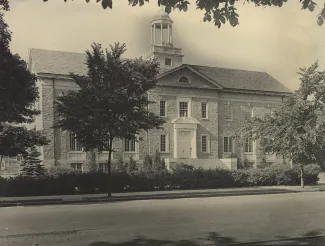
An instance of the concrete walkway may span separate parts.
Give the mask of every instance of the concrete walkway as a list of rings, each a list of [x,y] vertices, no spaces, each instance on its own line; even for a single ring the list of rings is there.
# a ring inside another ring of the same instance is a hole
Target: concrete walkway
[[[105,202],[112,202],[125,201],[138,200],[161,199],[197,198],[202,197],[236,196],[245,195],[253,195],[274,194],[285,193],[308,192],[325,191],[325,183],[312,186],[307,186],[304,188],[297,186],[266,186],[260,187],[238,188],[213,189],[193,190],[182,190],[162,191],[140,192],[113,193],[111,197],[108,197],[107,194],[88,194],[66,195],[47,196],[27,197],[0,197],[0,207],[37,205],[66,204],[79,204]]]

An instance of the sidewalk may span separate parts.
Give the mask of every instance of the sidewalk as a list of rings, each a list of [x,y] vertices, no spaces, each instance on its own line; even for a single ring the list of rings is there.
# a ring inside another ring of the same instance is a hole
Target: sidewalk
[[[172,199],[189,198],[212,197],[230,196],[253,195],[273,194],[286,193],[308,192],[325,191],[325,183],[312,186],[306,186],[304,189],[299,186],[267,186],[261,187],[239,188],[212,189],[196,190],[182,190],[162,191],[140,192],[114,193],[109,197],[105,194],[93,194],[71,195],[44,196],[32,197],[0,197],[0,207],[22,206],[35,205],[44,205],[67,204],[84,204],[106,202],[113,202],[139,200],[160,199]]]

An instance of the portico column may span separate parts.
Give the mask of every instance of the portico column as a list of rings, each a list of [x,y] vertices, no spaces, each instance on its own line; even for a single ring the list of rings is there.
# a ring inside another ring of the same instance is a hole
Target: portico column
[[[174,158],[178,158],[178,154],[177,141],[177,136],[178,132],[176,127],[174,124]]]
[[[193,129],[193,133],[192,148],[192,152],[191,157],[194,159],[198,158],[197,157],[197,130],[195,129]]]
[[[155,45],[156,39],[155,41],[156,37],[156,25],[154,22],[153,27],[153,42]]]
[[[170,38],[170,25],[168,23],[168,43],[171,43]]]
[[[163,24],[161,22],[161,45],[163,42]]]

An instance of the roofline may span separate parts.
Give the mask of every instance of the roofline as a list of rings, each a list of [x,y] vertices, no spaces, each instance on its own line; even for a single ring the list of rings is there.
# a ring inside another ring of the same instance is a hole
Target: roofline
[[[242,93],[250,94],[254,94],[259,93],[257,94],[272,95],[276,95],[289,96],[293,95],[293,92],[285,92],[269,91],[265,91],[249,89],[237,89],[225,88],[221,91],[225,92]]]
[[[218,89],[223,89],[223,87],[219,84],[217,83],[213,80],[203,74],[190,66],[191,65],[186,64],[182,64],[182,65],[167,71],[163,73],[158,75],[157,78],[158,79],[160,79],[172,73],[182,69],[185,68],[187,68],[198,75],[199,76],[206,80],[212,84],[218,87]]]
[[[171,85],[157,84],[156,87],[166,87],[175,88],[190,89],[198,89],[207,90],[218,91],[222,91],[221,89],[217,88],[205,88],[196,86],[192,86],[188,87],[189,86],[175,85]]]
[[[286,92],[266,91],[257,90],[245,89],[241,89],[221,88],[205,88],[194,86],[189,87],[185,86],[177,85],[168,85],[158,84],[155,86],[160,87],[167,87],[195,89],[209,90],[225,92],[237,93],[256,94],[256,93],[266,95],[288,96],[294,95],[293,94],[293,92]],[[69,75],[60,74],[44,73],[41,73],[37,74],[39,77],[52,79],[54,78],[58,79],[73,80]],[[170,70],[165,73],[172,71]]]

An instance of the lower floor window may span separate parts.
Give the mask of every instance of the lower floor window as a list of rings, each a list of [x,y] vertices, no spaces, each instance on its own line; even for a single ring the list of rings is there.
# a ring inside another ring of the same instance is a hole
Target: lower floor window
[[[108,171],[108,164],[106,163],[99,163],[99,169],[102,173],[103,172],[107,173]]]
[[[208,151],[208,136],[206,135],[202,135],[201,138],[201,150],[203,153],[207,153]]]
[[[167,138],[166,134],[162,134],[164,135],[160,135],[160,152],[166,152],[167,150],[166,146],[167,140]]]
[[[224,137],[224,153],[229,153],[233,152],[233,148],[232,137]]]
[[[126,139],[124,141],[124,151],[127,152],[135,152],[135,140],[133,139],[130,140]]]
[[[250,138],[246,138],[244,144],[244,152],[248,153],[252,153],[253,151],[253,140]]]
[[[82,163],[71,163],[71,168],[77,170],[82,170]]]

